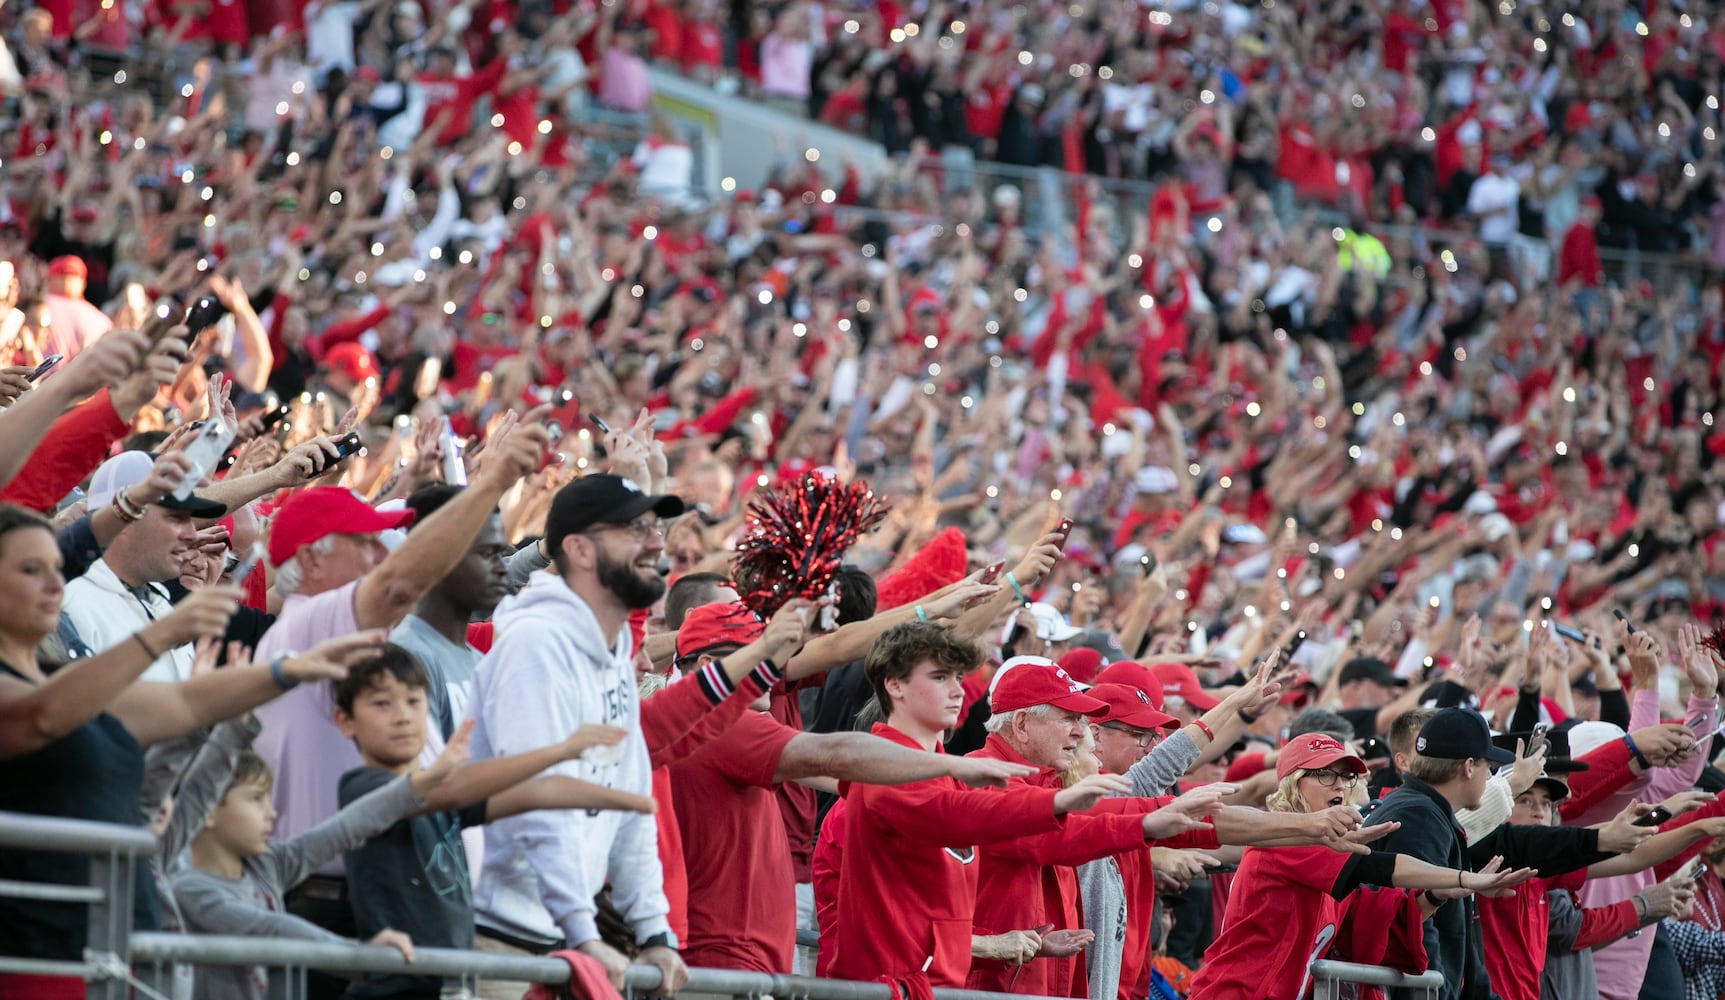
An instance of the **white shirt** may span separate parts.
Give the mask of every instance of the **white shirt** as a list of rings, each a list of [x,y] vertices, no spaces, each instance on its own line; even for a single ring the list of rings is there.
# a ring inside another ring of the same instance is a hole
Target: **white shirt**
[[[1517,230],[1517,211],[1520,183],[1507,175],[1488,173],[1476,179],[1470,190],[1467,205],[1468,213],[1480,219],[1479,236],[1486,243],[1505,243],[1513,237]]]
[[[133,635],[151,623],[172,613],[173,609],[162,584],[151,584],[141,592],[134,592],[123,584],[104,559],[93,564],[85,574],[67,584],[63,606],[79,635],[91,650],[98,653],[131,640]],[[141,676],[141,680],[171,682],[189,679],[195,654],[193,646],[188,644],[166,650]]]

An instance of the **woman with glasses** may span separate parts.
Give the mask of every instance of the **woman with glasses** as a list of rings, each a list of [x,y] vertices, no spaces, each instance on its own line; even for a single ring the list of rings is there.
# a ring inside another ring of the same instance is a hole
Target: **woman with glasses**
[[[1426,965],[1421,926],[1424,919],[1446,902],[1472,892],[1502,891],[1534,875],[1532,871],[1499,872],[1500,858],[1476,873],[1438,867],[1406,855],[1374,851],[1361,855],[1317,847],[1246,849],[1235,877],[1222,928],[1206,953],[1190,995],[1195,1000],[1287,999],[1304,997],[1310,985],[1310,966],[1339,944],[1350,961],[1422,971]],[[1278,786],[1267,802],[1273,812],[1315,812],[1341,805],[1362,805],[1366,800],[1362,779],[1367,766],[1351,749],[1329,736],[1308,733],[1284,748],[1277,761]],[[1392,887],[1404,891],[1355,892],[1366,886]]]

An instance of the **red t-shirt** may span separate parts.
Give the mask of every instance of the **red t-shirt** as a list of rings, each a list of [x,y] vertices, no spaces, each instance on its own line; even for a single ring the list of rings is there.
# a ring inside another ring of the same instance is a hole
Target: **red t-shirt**
[[[1559,876],[1531,879],[1516,886],[1514,895],[1501,898],[1478,897],[1477,902],[1485,945],[1485,963],[1493,991],[1504,1000],[1538,1000],[1541,994],[1541,979],[1549,930],[1547,895],[1554,890],[1578,892],[1587,879],[1585,868]]]
[[[793,876],[796,883],[808,884],[811,880],[810,860],[814,845],[817,802],[815,789],[793,782],[779,784],[774,794],[782,820],[789,848]],[[793,732],[802,731],[803,725],[799,693],[805,687],[816,687],[824,683],[825,674],[817,674],[810,678],[775,687],[770,701],[769,716]]]
[[[702,748],[669,767],[672,795],[682,836],[688,884],[688,938],[680,952],[691,966],[789,974],[795,947],[796,913],[789,850],[779,828],[778,808],[773,791],[781,753],[798,733],[759,713],[749,712]]]
[[[1204,955],[1204,964],[1193,980],[1190,1000],[1286,1000],[1303,997],[1310,983],[1310,965],[1328,953],[1338,933],[1342,904],[1330,894],[1351,855],[1320,847],[1246,849],[1236,875],[1223,928]]]

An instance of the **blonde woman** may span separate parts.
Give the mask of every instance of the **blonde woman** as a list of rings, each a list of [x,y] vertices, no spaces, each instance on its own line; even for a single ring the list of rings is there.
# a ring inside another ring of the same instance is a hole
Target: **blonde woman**
[[[1351,960],[1371,963],[1388,956],[1395,965],[1425,967],[1420,923],[1446,901],[1475,892],[1501,892],[1534,875],[1531,869],[1500,873],[1500,858],[1476,873],[1438,867],[1406,855],[1374,851],[1367,855],[1342,853],[1323,847],[1303,848],[1247,848],[1235,877],[1222,929],[1206,953],[1203,968],[1193,980],[1192,1000],[1288,1000],[1305,996],[1310,985],[1310,964],[1326,956],[1340,933],[1347,933]],[[1272,812],[1317,812],[1339,805],[1364,805],[1366,764],[1349,748],[1327,735],[1301,735],[1281,751],[1277,768],[1279,784],[1267,803]],[[1423,892],[1354,893],[1363,886],[1387,886]]]

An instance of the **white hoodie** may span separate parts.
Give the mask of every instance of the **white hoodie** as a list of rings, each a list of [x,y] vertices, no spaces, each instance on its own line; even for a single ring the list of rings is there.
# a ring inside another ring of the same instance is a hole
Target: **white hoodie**
[[[552,572],[538,571],[522,591],[499,606],[494,616],[497,632],[493,646],[477,668],[469,714],[476,719],[471,750],[475,760],[521,753],[562,741],[583,724],[598,723],[620,726],[630,733],[620,748],[597,750],[547,770],[640,795],[651,795],[651,760],[641,731],[630,636],[626,627],[608,642],[590,608]],[[597,938],[594,897],[609,879],[615,904],[640,941],[669,929],[654,817],[615,811],[541,810],[500,820],[486,829],[484,862],[474,900],[477,924],[526,941],[573,947]]]

